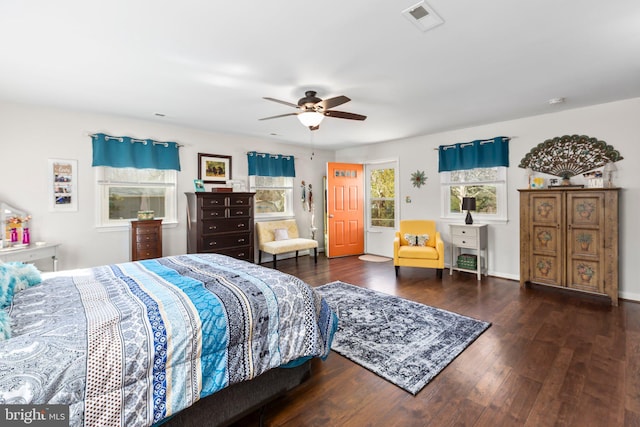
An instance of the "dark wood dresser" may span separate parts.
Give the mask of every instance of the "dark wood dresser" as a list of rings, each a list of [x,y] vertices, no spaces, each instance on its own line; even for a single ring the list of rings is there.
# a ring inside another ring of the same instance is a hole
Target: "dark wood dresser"
[[[198,192],[194,193],[186,193],[188,214],[187,253],[218,253],[253,262],[254,258],[254,193],[244,192]]]
[[[131,221],[131,260],[135,261],[162,257],[162,220],[137,220]]]

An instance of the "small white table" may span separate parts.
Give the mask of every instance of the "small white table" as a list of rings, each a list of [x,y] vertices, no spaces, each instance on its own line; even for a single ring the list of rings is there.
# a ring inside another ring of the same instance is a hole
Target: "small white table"
[[[5,262],[31,262],[40,259],[51,258],[54,272],[57,271],[57,265],[58,261],[57,256],[57,249],[60,244],[45,243],[47,244],[39,245],[31,244],[27,247],[17,248],[13,247],[0,249],[0,261]]]
[[[452,275],[454,270],[476,273],[478,280],[481,280],[483,265],[485,270],[485,275],[488,275],[488,255],[487,230],[488,228],[486,224],[450,224],[451,252],[451,260],[450,275]],[[474,270],[463,268],[457,266],[457,257],[460,253],[460,248],[474,249],[477,255],[477,268]]]

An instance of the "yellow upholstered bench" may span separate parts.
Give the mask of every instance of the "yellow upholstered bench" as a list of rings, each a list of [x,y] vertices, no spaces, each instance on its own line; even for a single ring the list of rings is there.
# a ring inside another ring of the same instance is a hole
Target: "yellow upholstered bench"
[[[314,262],[317,263],[317,252],[318,242],[312,239],[300,238],[296,222],[293,218],[289,220],[266,221],[256,222],[256,232],[258,240],[259,260],[258,264],[261,264],[262,252],[273,254],[273,267],[276,268],[276,255],[296,251],[296,259],[300,250],[314,249]]]

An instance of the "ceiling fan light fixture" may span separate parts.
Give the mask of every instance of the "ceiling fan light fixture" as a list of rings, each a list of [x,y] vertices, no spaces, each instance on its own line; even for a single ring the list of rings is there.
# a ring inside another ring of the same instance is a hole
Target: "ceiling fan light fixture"
[[[324,118],[324,115],[314,111],[307,111],[298,114],[297,116],[299,120],[304,126],[309,127],[313,127],[317,126],[321,123]]]

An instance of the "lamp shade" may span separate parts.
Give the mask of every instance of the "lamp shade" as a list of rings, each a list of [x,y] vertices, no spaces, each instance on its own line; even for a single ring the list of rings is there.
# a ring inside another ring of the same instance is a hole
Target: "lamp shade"
[[[472,210],[476,210],[476,198],[474,197],[463,197],[462,205],[462,209],[467,211]]]
[[[307,111],[298,114],[297,116],[300,122],[304,125],[308,127],[313,127],[318,126],[322,121],[325,116],[317,112],[311,111]]]

